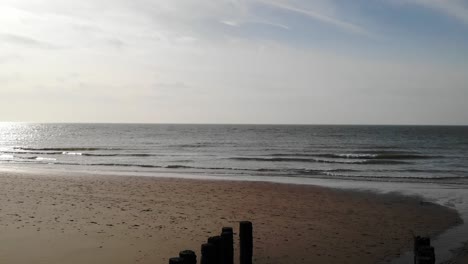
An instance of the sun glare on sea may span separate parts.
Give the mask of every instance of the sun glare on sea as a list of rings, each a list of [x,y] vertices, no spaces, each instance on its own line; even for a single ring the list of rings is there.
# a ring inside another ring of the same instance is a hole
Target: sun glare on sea
[[[20,144],[25,138],[25,137],[29,137],[35,134],[30,132],[31,126],[27,123],[5,122],[0,122],[0,149],[3,149],[16,146]]]

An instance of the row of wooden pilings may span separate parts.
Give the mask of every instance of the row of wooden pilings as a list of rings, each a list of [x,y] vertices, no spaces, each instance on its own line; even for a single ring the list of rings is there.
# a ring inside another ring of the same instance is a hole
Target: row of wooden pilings
[[[207,243],[201,244],[201,257],[200,264],[234,264],[234,235],[232,227],[223,227],[220,235],[218,236],[209,237]],[[240,264],[252,264],[253,248],[253,226],[251,222],[247,221],[242,221],[239,225],[239,252]],[[191,250],[184,250],[179,253],[179,257],[169,258],[169,264],[197,264],[197,257],[195,252]]]

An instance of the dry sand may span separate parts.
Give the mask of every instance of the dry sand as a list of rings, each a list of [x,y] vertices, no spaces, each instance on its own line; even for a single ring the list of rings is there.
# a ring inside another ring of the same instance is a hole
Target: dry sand
[[[319,187],[266,183],[211,181],[139,177],[76,175],[71,176],[41,175],[1,172],[0,177],[0,263],[14,264],[19,263],[49,264],[80,263],[96,264],[145,263],[168,263],[167,259],[183,249],[195,249],[199,255],[199,246],[210,236],[217,235],[223,226],[233,226],[236,233],[239,220],[251,220],[254,225],[254,258],[256,264],[335,263],[375,263],[393,258],[412,245],[412,233],[434,235],[457,223],[459,219],[455,211],[411,198],[394,195],[384,195],[336,190]]]

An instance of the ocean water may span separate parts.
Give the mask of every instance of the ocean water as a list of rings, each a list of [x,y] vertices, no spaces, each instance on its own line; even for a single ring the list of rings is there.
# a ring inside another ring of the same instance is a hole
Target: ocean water
[[[261,180],[286,183],[311,184],[337,188],[367,190],[382,193],[396,193],[421,196],[426,200],[456,209],[465,223],[448,230],[433,239],[438,264],[452,257],[453,251],[463,246],[468,235],[468,127],[442,126],[306,126],[266,125],[175,125],[163,124],[153,125],[131,124],[50,124],[0,123],[0,169],[41,170],[55,170],[59,173],[70,172],[83,172],[126,175],[192,177],[208,178],[215,177],[233,180]],[[412,252],[402,252],[402,256],[391,262],[397,264],[410,263],[413,257]]]
[[[193,175],[238,177],[247,175],[258,177],[287,177],[402,182],[426,182],[468,184],[468,127],[442,126],[363,126],[239,125],[106,124],[51,124],[1,123],[0,128],[0,167],[30,169],[38,168],[98,172],[113,172],[133,174],[186,173]]]

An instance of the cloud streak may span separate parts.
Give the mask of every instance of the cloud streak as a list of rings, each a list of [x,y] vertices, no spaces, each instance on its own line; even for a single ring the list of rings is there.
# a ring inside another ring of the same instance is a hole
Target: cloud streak
[[[17,46],[17,45],[30,47],[44,49],[54,49],[58,48],[58,47],[50,43],[42,41],[29,37],[15,34],[7,33],[0,33],[0,39],[2,42],[11,44]]]
[[[222,20],[224,21],[219,21],[223,24],[233,27],[239,27],[244,25],[255,24],[264,25],[281,29],[285,30],[289,30],[291,28],[290,27],[283,24],[264,20],[248,20],[240,21],[226,20]]]
[[[335,17],[324,14],[316,11],[298,7],[282,2],[273,1],[265,0],[257,0],[261,3],[265,5],[284,10],[292,12],[306,16],[310,18],[333,26],[350,33],[369,36],[372,34],[364,28],[358,25],[339,19]]]

